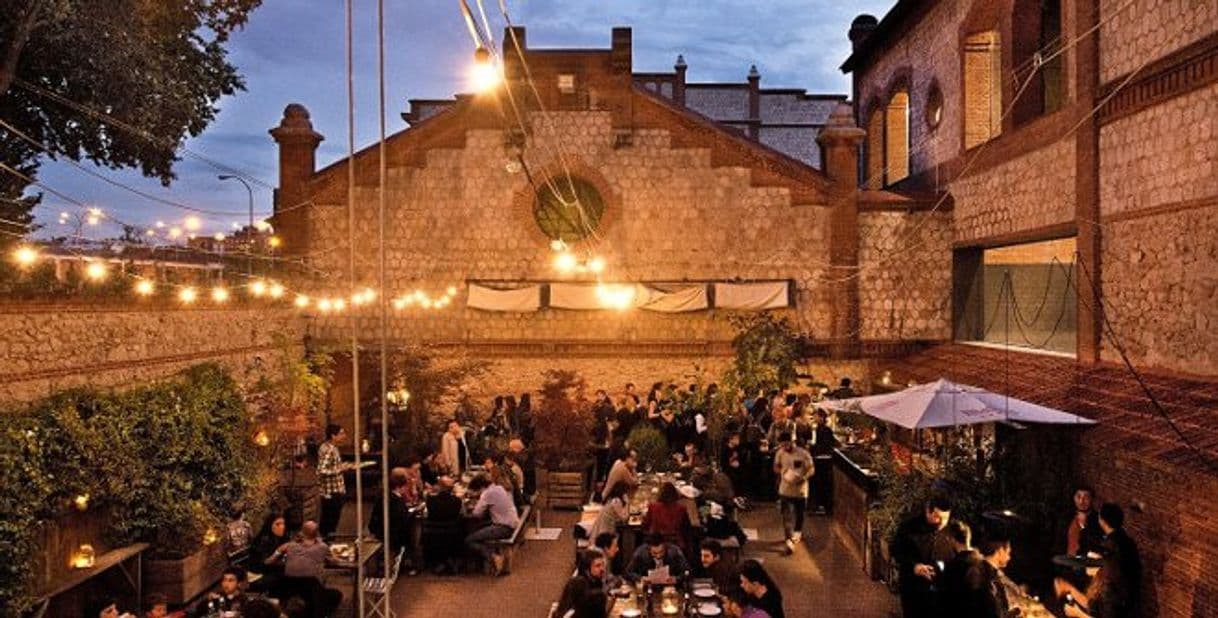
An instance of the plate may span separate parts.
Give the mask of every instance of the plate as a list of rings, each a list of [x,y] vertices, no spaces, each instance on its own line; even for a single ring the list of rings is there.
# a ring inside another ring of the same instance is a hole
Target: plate
[[[722,610],[718,605],[711,603],[705,603],[698,607],[698,614],[702,616],[718,616],[722,614]]]
[[[637,609],[631,608],[622,610],[620,616],[623,618],[639,618],[642,616],[642,612]]]
[[[701,598],[713,598],[717,595],[716,591],[712,588],[699,588],[692,591],[695,596]]]

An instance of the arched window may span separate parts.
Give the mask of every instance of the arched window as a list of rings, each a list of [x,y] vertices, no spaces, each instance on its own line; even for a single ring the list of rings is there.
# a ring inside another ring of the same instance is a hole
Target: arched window
[[[893,184],[909,176],[910,170],[910,151],[909,96],[907,91],[899,90],[891,96],[885,110],[885,124],[886,184]]]
[[[1002,104],[1001,56],[1000,38],[997,30],[972,34],[964,39],[963,61],[964,101],[964,144],[966,149],[974,147],[1001,134]]]
[[[885,116],[881,107],[873,107],[867,120],[866,129],[867,133],[866,156],[866,175],[864,187],[875,190],[882,188],[884,181],[884,122]]]

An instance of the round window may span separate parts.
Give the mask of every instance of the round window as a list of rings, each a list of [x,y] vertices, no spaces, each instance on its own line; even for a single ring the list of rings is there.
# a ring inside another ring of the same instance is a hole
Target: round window
[[[933,83],[930,88],[928,93],[927,104],[925,110],[925,118],[927,126],[932,131],[938,127],[942,120],[943,108],[943,95],[937,83]]]
[[[540,229],[549,239],[559,239],[565,242],[579,241],[590,235],[596,230],[604,211],[604,202],[600,194],[590,182],[577,177],[565,175],[551,178],[537,188],[534,210],[534,217]]]

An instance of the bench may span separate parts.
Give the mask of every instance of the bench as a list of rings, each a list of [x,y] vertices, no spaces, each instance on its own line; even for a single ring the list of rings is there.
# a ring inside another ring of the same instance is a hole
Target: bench
[[[532,514],[532,505],[527,505],[521,510],[518,523],[511,536],[507,538],[491,541],[490,544],[498,548],[504,557],[504,564],[503,573],[510,573],[515,553],[517,546],[523,543],[525,539],[524,531],[528,524],[528,520]]]

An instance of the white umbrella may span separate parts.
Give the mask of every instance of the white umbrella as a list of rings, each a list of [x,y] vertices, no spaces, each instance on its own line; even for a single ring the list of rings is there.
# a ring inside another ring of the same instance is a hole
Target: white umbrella
[[[1094,420],[970,386],[956,384],[945,379],[940,379],[934,382],[912,386],[900,392],[819,403],[824,407],[839,410],[859,410],[868,415],[910,429],[949,427],[994,422],[1040,423],[1045,424],[1095,424]]]

